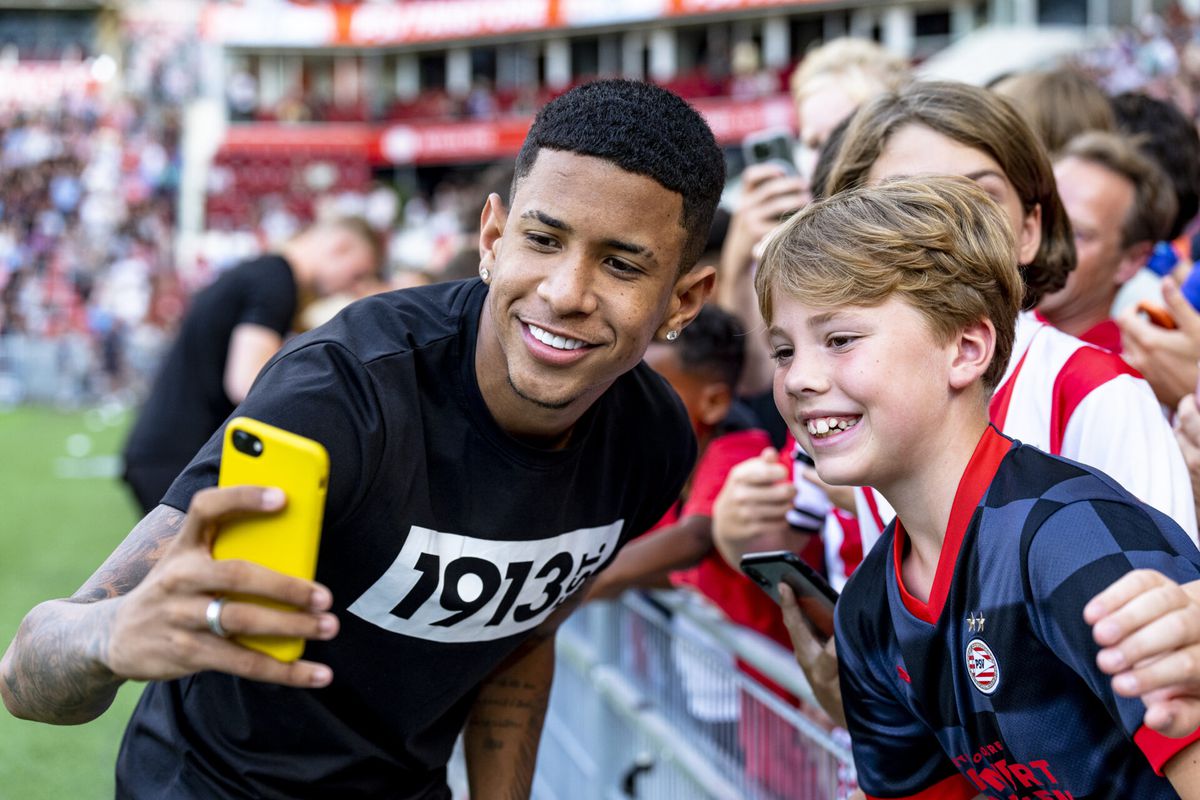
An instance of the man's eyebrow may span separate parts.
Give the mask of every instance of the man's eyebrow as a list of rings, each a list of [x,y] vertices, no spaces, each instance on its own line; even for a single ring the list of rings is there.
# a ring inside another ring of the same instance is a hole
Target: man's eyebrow
[[[521,219],[534,219],[549,227],[568,233],[573,233],[574,229],[565,222],[539,210],[531,209],[521,215]],[[602,242],[606,247],[636,255],[640,255],[651,259],[655,258],[653,251],[645,246],[617,239],[607,239]]]
[[[522,219],[534,219],[550,227],[570,233],[574,231],[567,223],[538,210],[534,209],[524,212],[521,216]]]
[[[653,252],[649,248],[636,244],[613,239],[608,239],[603,242],[604,245],[623,252],[627,252],[636,255],[642,255],[650,258],[654,258]]]

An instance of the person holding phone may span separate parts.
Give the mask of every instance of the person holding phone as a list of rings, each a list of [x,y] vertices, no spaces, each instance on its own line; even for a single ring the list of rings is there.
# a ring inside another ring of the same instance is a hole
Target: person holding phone
[[[1057,193],[1050,161],[1033,133],[1008,102],[981,88],[929,80],[877,98],[855,117],[838,154],[831,192],[914,174],[957,174],[975,177],[1005,209],[1018,244],[1026,290],[1024,307],[1036,306],[1044,294],[1063,287],[1076,259],[1068,219]],[[1008,365],[1009,402],[994,402],[992,420],[1005,434],[1108,472],[1142,499],[1175,519],[1186,530],[1194,532],[1196,513],[1186,466],[1148,385],[1130,372],[1118,357],[1086,345],[1022,312],[1018,319],[1017,353]],[[723,555],[733,564],[747,551],[776,549],[784,510],[795,491],[770,452],[735,467],[714,506],[714,537]],[[797,612],[784,605],[799,661],[814,684],[837,673],[835,647],[817,643]],[[869,489],[857,488],[862,552],[870,552],[893,514],[885,501]],[[1122,643],[1104,642],[1141,659],[1175,651],[1200,640],[1200,630],[1188,622],[1179,637],[1151,637],[1158,649],[1146,652],[1128,642],[1139,640],[1135,629],[1125,628]],[[1156,705],[1162,694],[1149,694],[1172,684],[1169,676],[1159,673],[1142,693]],[[1194,670],[1175,673],[1182,691],[1200,680]],[[1180,621],[1170,605],[1161,607],[1172,625]],[[827,686],[818,696],[837,697],[837,686]],[[1129,670],[1136,662],[1124,667],[1106,667],[1116,676]],[[839,701],[825,706],[834,717],[841,713]]]
[[[907,63],[872,40],[842,36],[808,52],[790,77],[790,88],[796,115],[797,142],[791,157],[794,168],[779,164],[778,160],[749,158],[741,177],[741,191],[722,252],[716,300],[726,310],[734,314],[752,335],[748,340],[746,369],[739,392],[750,397],[770,391],[770,366],[752,284],[756,245],[787,216],[809,203],[818,154],[839,125],[853,113],[858,106],[877,95],[903,85],[911,77]],[[750,137],[748,144],[761,138]]]
[[[854,573],[836,606],[840,688],[860,785],[868,797],[1028,797],[1043,791],[1088,798],[1200,798],[1200,728],[1172,738],[1148,727],[1148,704],[1107,678],[1093,630],[1092,597],[1140,568],[1155,567],[1170,582],[1200,580],[1200,549],[1172,519],[1135,498],[1106,474],[1009,439],[989,422],[989,404],[1017,340],[1015,320],[1025,294],[1012,230],[1001,207],[975,182],[958,176],[890,180],[840,193],[801,212],[768,241],[755,283],[776,359],[775,398],[795,437],[813,457],[820,478],[834,485],[873,485],[898,511],[880,541]],[[1047,731],[1048,719],[1070,720],[1068,730]]]
[[[245,561],[212,561],[210,543],[224,520],[244,514],[277,512],[288,500],[276,488],[215,488],[222,432],[209,441],[164,498],[73,597],[41,604],[27,615],[0,664],[0,694],[13,714],[54,723],[81,723],[103,712],[124,679],[150,680],[126,732],[117,764],[117,792],[122,797],[348,796],[449,798],[444,772],[456,738],[463,731],[472,797],[528,796],[553,672],[555,628],[624,543],[652,526],[675,501],[693,465],[696,446],[685,411],[665,381],[641,362],[651,340],[674,340],[695,316],[712,290],[715,270],[697,266],[724,182],[723,155],[704,119],[676,95],[648,84],[610,79],[575,87],[540,110],[519,154],[509,203],[492,193],[481,211],[479,278],[376,296],[352,305],[327,325],[295,339],[270,361],[238,410],[241,414],[316,441],[330,454],[328,494],[315,582],[290,578]],[[287,664],[231,642],[221,634],[299,636],[309,640],[305,658]],[[212,614],[214,597],[236,592],[295,606],[290,612],[230,600]]]

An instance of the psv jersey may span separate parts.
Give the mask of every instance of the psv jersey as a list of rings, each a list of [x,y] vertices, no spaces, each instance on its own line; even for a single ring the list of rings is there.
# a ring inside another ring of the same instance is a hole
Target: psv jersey
[[[1151,567],[1181,583],[1200,579],[1200,553],[1180,528],[1164,515],[1143,504],[1102,473],[1010,440],[988,427],[958,487],[928,602],[922,602],[907,592],[900,569],[907,539],[901,521],[895,521],[852,577],[836,611],[840,680],[860,786],[872,798],[972,798],[979,794],[999,800],[1153,800],[1178,797],[1160,771],[1163,764],[1200,735],[1171,740],[1141,726],[1145,708],[1140,700],[1116,696],[1095,661],[1098,648],[1081,611],[1096,593],[1131,570]]]

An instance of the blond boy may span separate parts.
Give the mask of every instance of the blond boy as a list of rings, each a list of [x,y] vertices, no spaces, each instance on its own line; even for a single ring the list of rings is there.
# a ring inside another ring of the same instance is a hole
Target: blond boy
[[[1010,440],[988,424],[987,401],[1006,367],[1023,290],[1010,227],[993,201],[971,181],[955,177],[894,182],[841,194],[805,209],[770,239],[755,282],[776,363],[774,397],[798,441],[813,457],[819,474],[828,484],[872,485],[897,509],[898,517],[852,578],[838,607],[837,635],[841,689],[861,785],[869,798],[1200,798],[1200,732],[1170,740],[1143,725],[1143,701],[1117,696],[1096,663],[1098,649],[1082,609],[1100,590],[1137,568],[1155,568],[1180,583],[1200,578],[1200,553],[1172,520],[1141,503],[1104,474]]]

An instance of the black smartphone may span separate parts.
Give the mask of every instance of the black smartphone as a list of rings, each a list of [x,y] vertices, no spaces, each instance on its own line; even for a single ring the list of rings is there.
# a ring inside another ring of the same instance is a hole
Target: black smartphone
[[[839,595],[821,575],[792,552],[786,551],[770,551],[745,554],[740,563],[740,569],[777,603],[781,602],[777,588],[781,582],[787,584],[795,594],[799,606],[817,634],[827,639],[833,635],[834,608]]]
[[[787,129],[769,129],[753,133],[745,137],[742,143],[743,158],[746,165],[765,163],[776,164],[788,174],[797,174],[793,156],[794,140]]]

